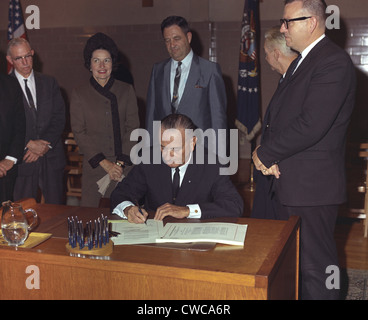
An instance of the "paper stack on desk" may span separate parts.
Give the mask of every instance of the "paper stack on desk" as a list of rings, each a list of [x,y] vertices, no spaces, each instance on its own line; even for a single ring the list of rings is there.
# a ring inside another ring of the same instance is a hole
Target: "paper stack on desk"
[[[233,245],[244,245],[245,238],[247,229],[247,225],[243,225],[231,223],[210,222],[192,223],[167,223],[164,227],[162,221],[157,221],[149,218],[147,224],[135,224],[127,222],[126,220],[112,221],[112,230],[121,233],[118,237],[111,238],[115,245],[124,244],[166,243],[172,242],[177,243],[206,242],[212,242]]]
[[[164,228],[163,232],[160,237],[155,241],[158,243],[174,242],[178,243],[199,242],[213,242],[234,245],[244,245],[245,238],[247,229],[247,225],[243,225],[230,223],[210,222],[206,223],[167,223]]]
[[[162,232],[163,228],[163,222],[151,219],[148,219],[146,224],[137,224],[131,223],[126,220],[110,220],[111,224],[111,230],[121,234],[116,237],[111,238],[115,245],[140,244],[155,243],[157,238],[159,237]]]

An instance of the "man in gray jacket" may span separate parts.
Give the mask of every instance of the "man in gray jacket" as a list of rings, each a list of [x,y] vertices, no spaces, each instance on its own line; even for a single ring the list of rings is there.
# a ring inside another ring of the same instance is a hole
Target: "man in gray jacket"
[[[152,143],[153,121],[160,121],[166,116],[172,113],[177,113],[187,115],[200,129],[205,130],[212,127],[218,135],[218,129],[227,129],[227,114],[226,116],[227,103],[225,87],[220,67],[217,63],[213,63],[194,54],[190,45],[192,37],[187,21],[183,17],[171,16],[162,21],[161,28],[166,47],[171,58],[155,64],[153,68],[147,96],[146,127],[151,135],[151,141]],[[209,148],[215,146],[209,144]]]

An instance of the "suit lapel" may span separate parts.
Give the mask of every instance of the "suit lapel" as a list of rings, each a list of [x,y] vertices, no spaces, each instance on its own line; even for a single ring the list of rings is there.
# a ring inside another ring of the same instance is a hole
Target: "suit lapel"
[[[28,106],[28,103],[25,95],[23,91],[24,90],[21,90],[23,94],[23,102],[24,106]],[[13,70],[10,75],[12,77],[16,79],[18,83],[19,83],[14,71],[15,70]],[[20,84],[19,85],[21,88]]]
[[[264,117],[262,131],[262,136],[265,131],[266,126],[268,125],[276,112],[277,109],[278,111],[277,102],[281,93],[287,86],[288,79],[287,78],[288,75],[286,73],[284,81],[278,84],[278,86],[275,92],[270,101],[268,106]]]
[[[203,178],[204,166],[196,163],[197,154],[195,149],[192,154],[192,159],[188,166],[180,188],[177,197],[177,203],[183,203],[189,199],[192,199],[195,192],[197,186],[200,185],[201,181]],[[205,157],[204,162],[209,161]]]
[[[196,166],[192,164],[189,164],[188,166],[184,177],[180,188],[177,197],[177,203],[181,203],[184,199],[192,198],[189,195],[193,193],[193,187],[197,184],[198,178],[199,180],[201,176],[200,171],[198,171]]]
[[[172,179],[171,168],[167,165],[161,159],[162,163],[161,164],[152,166],[152,170],[156,173],[154,174],[156,182],[151,184],[156,188],[160,188],[160,198],[163,203],[167,202],[172,203]]]
[[[294,81],[299,75],[304,73],[309,67],[310,63],[315,59],[315,55],[318,55],[319,50],[329,41],[326,35],[321,41],[317,43],[303,60],[299,66],[295,71],[294,74],[290,75],[289,80],[289,82]]]
[[[21,88],[23,98],[23,103],[25,111],[26,114],[30,114],[30,118],[33,119],[34,119],[34,115],[31,113],[28,101],[25,94]],[[35,72],[34,70],[35,83],[36,89],[36,93],[37,111],[40,109],[38,109],[40,98],[38,88],[38,81],[37,83],[38,77]],[[18,83],[19,83],[14,71],[9,75],[16,79]],[[37,121],[37,115],[35,120],[32,121]],[[20,84],[18,85],[21,87]],[[38,116],[38,113],[37,114]]]
[[[302,62],[297,69],[293,75],[292,73],[295,69],[296,65],[298,62],[298,57],[293,60],[288,69],[285,75],[285,76],[284,80],[280,83],[279,84],[275,93],[271,100],[270,105],[270,107],[273,102],[273,110],[269,107],[266,112],[268,117],[273,118],[275,118],[279,111],[281,106],[277,103],[278,99],[281,95],[282,91],[285,90],[294,77],[296,72],[300,69],[303,63],[303,60]],[[270,122],[270,120],[267,121]]]
[[[171,59],[168,59],[168,60],[164,67],[164,71],[163,78],[164,76],[163,83],[163,89],[162,87],[163,93],[163,97],[164,97],[163,101],[167,101],[169,103],[165,103],[163,107],[165,108],[165,114],[171,114],[171,103],[170,84],[171,64]]]
[[[294,81],[300,76],[305,75],[305,74],[310,66],[310,64],[315,58],[318,54],[321,48],[330,40],[326,37],[316,44],[302,61],[298,67],[292,75],[290,70],[293,70],[293,62],[290,66],[285,77],[286,78],[280,85],[276,91],[274,96],[271,101],[274,102],[274,107],[270,111],[270,116],[272,119],[276,118],[282,106],[277,103],[278,99],[281,95],[283,90],[284,90]]]
[[[37,112],[42,112],[43,105],[42,101],[43,95],[43,82],[41,77],[35,72],[34,74],[35,80],[36,91],[37,107]]]

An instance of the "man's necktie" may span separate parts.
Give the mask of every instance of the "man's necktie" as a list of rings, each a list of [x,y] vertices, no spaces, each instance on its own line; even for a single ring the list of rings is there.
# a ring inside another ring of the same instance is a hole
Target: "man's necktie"
[[[178,166],[176,169],[175,167],[175,171],[173,179],[173,204],[175,204],[175,203],[180,186],[180,170]]]
[[[177,67],[175,76],[174,83],[173,95],[171,103],[172,107],[172,113],[176,113],[176,112],[178,108],[179,100],[178,92],[181,74],[181,66],[182,62],[178,62],[178,66]]]
[[[297,67],[300,60],[301,60],[302,56],[300,53],[297,58],[292,62],[291,69],[291,74],[292,76],[295,71]]]
[[[35,121],[37,119],[37,115],[34,101],[32,95],[28,86],[27,83],[28,80],[26,79],[24,79],[25,85],[25,89],[28,100],[29,106],[31,110],[33,116]]]

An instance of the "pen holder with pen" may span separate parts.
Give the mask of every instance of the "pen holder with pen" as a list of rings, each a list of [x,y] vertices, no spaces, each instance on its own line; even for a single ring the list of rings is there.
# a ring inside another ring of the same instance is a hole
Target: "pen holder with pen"
[[[84,227],[82,220],[78,220],[78,217],[68,217],[68,236],[69,242],[65,245],[68,252],[76,254],[90,255],[107,256],[111,254],[113,250],[113,242],[109,238],[109,228],[108,219],[102,215],[92,223],[91,219]]]

